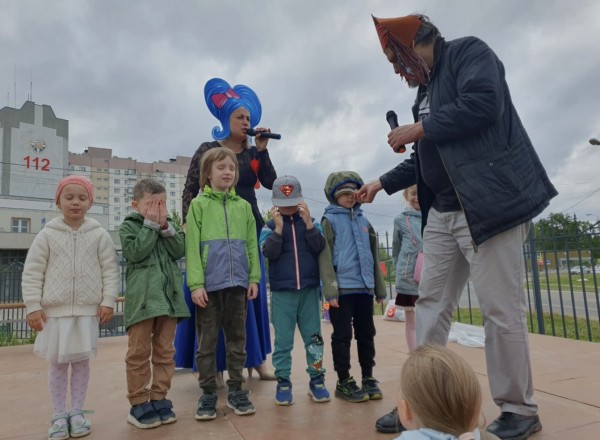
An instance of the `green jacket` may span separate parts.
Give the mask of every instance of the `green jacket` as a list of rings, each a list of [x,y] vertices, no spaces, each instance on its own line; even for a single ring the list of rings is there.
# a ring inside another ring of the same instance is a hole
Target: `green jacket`
[[[124,222],[120,225],[119,232],[123,255],[127,262],[125,304],[124,315],[126,328],[141,321],[160,316],[167,316],[175,318],[187,318],[191,316],[184,298],[183,289],[183,276],[176,262],[183,257],[185,253],[183,232],[169,220],[170,228],[166,231],[160,231],[144,224],[144,217],[137,212],[133,212],[125,218]]]
[[[261,274],[258,252],[256,226],[251,205],[236,194],[233,188],[227,193],[214,192],[208,185],[191,203],[186,219],[186,267],[187,285],[191,291],[203,287],[209,292],[236,286],[247,288],[250,283],[259,283]]]

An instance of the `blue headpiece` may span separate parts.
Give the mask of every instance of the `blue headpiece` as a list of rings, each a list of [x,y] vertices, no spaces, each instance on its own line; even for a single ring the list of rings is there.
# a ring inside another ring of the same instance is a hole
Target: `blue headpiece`
[[[214,116],[219,120],[223,128],[220,130],[218,126],[213,127],[212,131],[212,135],[215,140],[227,139],[230,135],[230,127],[229,122],[231,114],[236,110],[241,107],[245,108],[249,113],[250,117],[250,127],[253,128],[258,124],[261,118],[262,109],[261,104],[257,96],[252,89],[244,85],[237,85],[232,88],[227,82],[219,78],[213,78],[208,81],[204,88],[205,101],[210,112]]]

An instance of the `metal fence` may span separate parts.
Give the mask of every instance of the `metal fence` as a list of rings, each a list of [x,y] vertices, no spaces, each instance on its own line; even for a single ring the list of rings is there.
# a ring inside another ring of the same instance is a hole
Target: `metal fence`
[[[566,236],[545,236],[538,231],[537,238],[533,227],[523,248],[525,260],[528,326],[531,332],[592,341],[600,341],[599,285],[600,281],[600,234],[593,230]],[[22,263],[14,262],[0,269],[0,346],[3,339],[25,340],[31,338],[33,332],[26,325],[25,309],[22,303],[21,287]],[[481,319],[476,293],[470,281],[463,292],[455,317],[457,321],[481,325]],[[391,235],[387,232],[378,236],[380,262],[385,268],[389,300],[395,297],[394,285],[395,269],[391,255]],[[123,298],[118,301],[112,322],[100,327],[100,336],[124,335],[123,318]],[[120,291],[122,296],[125,290],[125,262],[121,260],[121,276]],[[382,303],[381,313],[386,307]],[[184,262],[180,266],[184,271]]]
[[[568,235],[544,235],[543,231],[536,231],[533,226],[523,247],[525,264],[528,325],[531,332],[574,339],[600,342],[600,311],[599,307],[600,261],[600,233],[593,229]],[[480,325],[482,322],[476,293],[471,282],[467,282],[454,317],[457,321]],[[380,249],[380,259],[386,267],[388,285],[390,298],[395,297],[394,286],[395,269],[391,256],[391,237],[387,232],[379,237]]]

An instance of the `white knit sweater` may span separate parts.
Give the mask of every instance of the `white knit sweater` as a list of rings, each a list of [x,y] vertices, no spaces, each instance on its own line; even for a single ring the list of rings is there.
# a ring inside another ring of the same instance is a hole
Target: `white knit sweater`
[[[28,314],[42,309],[47,317],[82,316],[91,316],[96,314],[100,305],[114,308],[118,288],[120,271],[114,245],[108,233],[96,220],[87,218],[77,231],[72,230],[64,221],[61,216],[50,221],[36,236],[27,255],[22,278],[22,293]]]

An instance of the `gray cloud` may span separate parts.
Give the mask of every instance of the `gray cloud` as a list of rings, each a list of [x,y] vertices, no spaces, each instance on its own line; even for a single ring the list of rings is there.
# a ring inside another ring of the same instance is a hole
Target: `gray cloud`
[[[597,80],[600,67],[600,50],[595,38],[600,34],[600,3],[590,0],[575,3],[509,0],[448,2],[443,0],[394,2],[353,0],[286,2],[270,0],[247,2],[228,0],[137,1],[41,0],[0,2],[0,43],[4,50],[0,62],[0,104],[14,106],[14,72],[17,68],[17,108],[26,100],[32,76],[34,102],[51,105],[58,116],[70,120],[70,151],[81,152],[87,145],[112,148],[115,155],[146,161],[165,160],[176,155],[192,155],[199,144],[210,138],[210,130],[216,123],[204,105],[203,88],[205,81],[214,76],[253,87],[264,105],[261,124],[283,134],[283,140],[270,142],[270,152],[279,174],[296,174],[304,184],[314,212],[319,217],[324,203],[322,187],[329,172],[346,168],[358,171],[367,180],[375,178],[402,159],[387,147],[386,110],[395,109],[401,122],[410,122],[414,93],[397,77],[383,55],[369,14],[386,17],[416,12],[427,13],[448,39],[474,34],[486,41],[503,60],[514,101],[540,156],[561,193],[551,204],[549,211],[563,211],[600,187],[600,179],[591,164],[598,163],[600,151],[586,144],[589,137],[600,137],[600,88]],[[391,229],[392,219],[402,204],[401,194],[389,197],[381,193],[374,204],[364,207],[378,230]],[[600,216],[600,192],[568,211]],[[258,196],[267,208],[270,194],[262,189]]]

